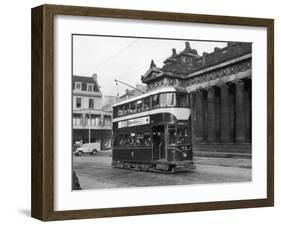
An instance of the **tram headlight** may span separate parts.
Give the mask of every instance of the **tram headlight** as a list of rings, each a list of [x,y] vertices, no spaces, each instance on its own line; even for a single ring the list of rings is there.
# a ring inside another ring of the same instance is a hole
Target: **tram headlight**
[[[183,158],[186,158],[187,157],[187,153],[185,152],[183,152],[182,155]]]

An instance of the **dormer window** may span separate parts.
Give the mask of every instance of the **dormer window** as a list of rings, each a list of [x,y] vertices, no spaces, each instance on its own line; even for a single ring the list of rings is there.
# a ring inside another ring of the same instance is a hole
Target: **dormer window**
[[[87,91],[89,92],[93,92],[94,90],[94,85],[92,84],[87,84]]]
[[[81,86],[82,86],[81,82],[75,82],[75,90],[81,90]]]

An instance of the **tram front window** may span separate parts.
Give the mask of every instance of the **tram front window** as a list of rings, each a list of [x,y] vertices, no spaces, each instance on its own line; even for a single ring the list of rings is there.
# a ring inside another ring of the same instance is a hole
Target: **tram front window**
[[[189,106],[188,102],[188,99],[186,94],[181,94],[177,93],[176,96],[176,103],[177,107],[189,107],[188,104]]]
[[[187,127],[178,127],[177,130],[178,140],[178,144],[185,144],[189,142],[188,129]]]
[[[168,107],[175,106],[175,93],[161,93],[160,96],[160,107],[165,107],[170,106]]]
[[[168,136],[169,142],[167,143],[172,144],[176,144],[177,142],[176,130],[175,126],[169,126],[168,129]]]

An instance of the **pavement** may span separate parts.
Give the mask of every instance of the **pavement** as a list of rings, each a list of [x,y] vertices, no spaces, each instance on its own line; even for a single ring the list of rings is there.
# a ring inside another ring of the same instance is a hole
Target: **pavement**
[[[97,189],[110,188],[133,187],[158,186],[176,185],[199,184],[221,183],[244,182],[250,182],[252,177],[251,163],[251,159],[235,159],[217,158],[195,157],[194,161],[196,168],[195,170],[171,174],[150,172],[146,172],[123,169],[113,168],[111,164],[112,159],[110,150],[106,151],[103,151],[94,156],[83,156],[79,157],[75,156],[73,158],[73,167],[79,179],[80,185],[83,189]]]
[[[224,158],[206,157],[194,157],[194,163],[197,165],[213,165],[226,167],[245,168],[251,169],[252,167],[252,160],[247,158],[248,159],[242,158]]]

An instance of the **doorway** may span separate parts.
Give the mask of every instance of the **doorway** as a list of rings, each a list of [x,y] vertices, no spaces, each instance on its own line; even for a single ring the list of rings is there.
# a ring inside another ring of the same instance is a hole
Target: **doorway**
[[[156,127],[152,127],[152,133],[153,151],[153,158],[154,160],[158,160],[165,159],[166,158],[165,149],[165,130],[164,126],[154,126]]]

